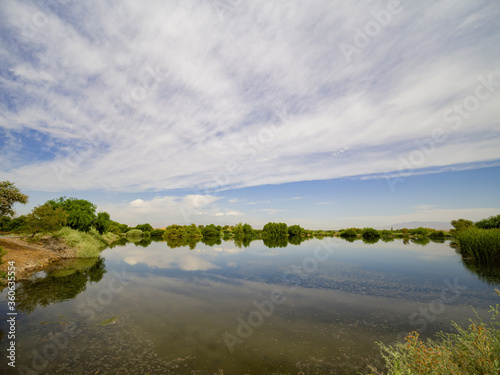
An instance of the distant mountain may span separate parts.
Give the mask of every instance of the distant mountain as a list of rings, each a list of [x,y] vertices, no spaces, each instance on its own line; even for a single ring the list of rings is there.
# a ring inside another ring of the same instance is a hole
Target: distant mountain
[[[410,222],[406,222],[394,224],[392,226],[384,227],[384,229],[391,229],[391,227],[394,229],[400,229],[405,228],[412,229],[420,227],[431,228],[439,230],[448,230],[453,228],[451,223],[447,222],[431,221],[414,221]]]

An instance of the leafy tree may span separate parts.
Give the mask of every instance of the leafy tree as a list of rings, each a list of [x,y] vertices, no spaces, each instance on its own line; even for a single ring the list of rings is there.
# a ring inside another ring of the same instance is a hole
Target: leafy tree
[[[154,228],[148,223],[144,223],[146,224],[141,224],[136,226],[135,229],[139,229],[144,232],[146,231],[150,232],[154,230]]]
[[[204,237],[200,229],[195,226],[197,225],[192,224],[188,226],[184,225],[185,226],[176,225],[175,224],[167,227],[163,235],[163,239],[182,238],[199,238]]]
[[[246,223],[243,225],[243,229],[244,235],[246,238],[251,237],[256,233],[254,231],[250,224]]]
[[[380,237],[380,233],[376,230],[373,228],[364,228],[362,235],[363,238],[365,239],[376,238]]]
[[[32,234],[32,239],[37,233],[46,232],[53,232],[58,230],[65,225],[68,217],[68,215],[62,208],[58,207],[55,208],[48,203],[43,204],[34,208],[31,213],[28,214],[26,219],[27,223],[29,229]]]
[[[303,228],[299,225],[293,225],[289,227],[288,228],[288,233],[291,237],[294,236],[302,236],[304,233],[304,228]]]
[[[411,229],[409,230],[410,234],[414,235],[423,236],[427,236],[428,232],[429,234],[429,229],[422,227],[417,227],[419,228]]]
[[[472,221],[464,219],[460,219],[456,220],[452,220],[451,223],[452,225],[455,229],[455,231],[459,231],[472,228],[474,225],[474,223]]]
[[[150,232],[152,238],[162,238],[165,231],[166,230],[160,229],[155,229]]]
[[[343,230],[340,234],[340,236],[344,238],[355,237],[357,236],[357,233],[355,229],[354,228],[350,228],[350,229]]]
[[[216,226],[215,224],[209,224],[211,225],[204,226],[201,228],[199,228],[204,238],[213,238],[217,239],[219,238],[221,234],[222,228],[220,225]]]
[[[99,212],[94,222],[94,226],[97,231],[101,234],[107,233],[110,227],[111,223],[111,222],[109,213],[105,212]]]
[[[85,232],[88,232],[94,223],[97,217],[95,212],[97,207],[89,201],[81,199],[60,197],[59,199],[46,202],[50,204],[54,207],[61,207],[68,213],[67,226],[73,229]]]
[[[500,228],[500,215],[496,215],[498,216],[492,216],[486,219],[481,220],[475,223],[475,227],[482,229],[491,229]]]
[[[22,215],[11,220],[10,218],[6,216],[2,218],[1,223],[1,231],[20,233],[18,232],[24,232],[28,230],[26,218],[27,218],[26,215]]]
[[[285,237],[288,235],[288,231],[287,224],[283,223],[278,223],[270,222],[266,224],[265,224],[263,228],[263,235],[266,237]]]
[[[15,214],[12,208],[13,204],[17,202],[23,204],[28,203],[28,196],[20,192],[20,190],[16,187],[14,183],[7,181],[0,181],[0,218],[5,217],[3,216],[11,217]]]

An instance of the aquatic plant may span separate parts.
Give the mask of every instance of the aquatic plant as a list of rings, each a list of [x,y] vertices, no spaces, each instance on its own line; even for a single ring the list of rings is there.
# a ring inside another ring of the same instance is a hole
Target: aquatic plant
[[[500,229],[470,229],[458,232],[457,232],[456,237],[462,256],[473,258],[480,262],[500,262]]]

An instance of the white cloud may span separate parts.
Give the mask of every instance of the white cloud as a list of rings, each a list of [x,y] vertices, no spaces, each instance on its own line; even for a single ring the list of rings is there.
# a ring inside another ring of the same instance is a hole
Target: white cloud
[[[210,211],[199,209],[214,202],[209,197],[218,189],[393,172],[420,147],[414,141],[428,141],[436,128],[442,128],[447,137],[414,165],[416,174],[420,168],[450,168],[458,164],[490,162],[500,159],[497,122],[500,93],[495,92],[474,111],[469,111],[458,127],[442,119],[445,110],[464,103],[464,99],[475,94],[479,76],[491,75],[496,83],[500,80],[498,40],[500,8],[490,1],[471,3],[455,1],[404,3],[402,13],[394,17],[390,24],[347,64],[338,44],[352,43],[356,28],[363,28],[371,18],[371,11],[385,9],[388,4],[379,0],[367,3],[318,0],[309,3],[290,1],[285,4],[261,1],[241,2],[221,19],[207,1],[186,0],[181,2],[133,1],[66,4],[54,12],[34,2],[3,1],[0,22],[5,25],[5,42],[0,48],[3,65],[11,74],[0,77],[1,88],[9,98],[16,98],[14,107],[0,102],[0,126],[9,136],[27,129],[48,136],[56,146],[55,158],[12,162],[24,150],[11,142],[1,148],[2,176],[26,188],[46,191],[97,188],[115,191],[161,190],[183,188],[204,191],[186,195],[181,203],[193,208],[199,216]],[[40,10],[47,16],[37,27],[31,20]],[[136,202],[135,210],[156,210],[146,202]],[[281,119],[274,113],[288,111]],[[175,204],[168,200],[155,203]]]

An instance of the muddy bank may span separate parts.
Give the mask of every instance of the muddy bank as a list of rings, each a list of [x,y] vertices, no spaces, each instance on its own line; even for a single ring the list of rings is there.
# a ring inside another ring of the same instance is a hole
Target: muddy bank
[[[34,242],[29,242],[21,238],[14,238],[0,237],[0,246],[8,253],[3,256],[4,263],[0,265],[0,271],[7,272],[9,265],[8,261],[14,261],[16,269],[16,280],[22,280],[27,278],[32,274],[44,268],[53,262],[67,258],[72,258],[76,256],[75,250],[70,248],[65,245],[62,239],[54,238],[45,235],[40,241]]]

